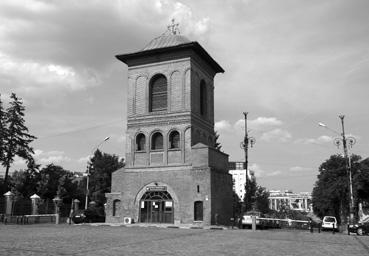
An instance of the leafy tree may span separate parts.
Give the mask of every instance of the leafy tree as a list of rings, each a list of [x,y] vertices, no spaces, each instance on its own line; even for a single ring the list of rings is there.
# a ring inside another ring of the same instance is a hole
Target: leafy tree
[[[270,211],[269,206],[269,192],[263,187],[258,185],[256,189],[255,197],[255,201],[256,209],[262,213],[264,214],[269,212]]]
[[[41,169],[40,174],[38,185],[37,193],[41,198],[46,199],[53,199],[56,195],[58,191],[61,192],[60,181],[63,176],[68,175],[68,171],[64,170],[62,167],[54,165],[55,164],[50,164],[45,167]]]
[[[239,197],[235,191],[233,191],[233,214],[234,216],[232,217],[236,218],[236,216],[240,216],[241,215],[241,211],[242,207],[241,201]]]
[[[3,108],[3,104],[1,98],[1,93],[0,95],[0,162],[2,163],[4,160],[5,138],[6,140],[7,134],[7,128],[5,123],[6,113]]]
[[[349,193],[348,174],[346,170],[346,159],[340,155],[332,155],[329,159],[322,163],[319,169],[318,179],[313,189],[312,198],[314,212],[320,217],[327,215],[332,215],[337,216],[340,222],[345,220],[349,213]],[[359,189],[366,184],[369,184],[369,178],[367,174],[359,171],[361,157],[354,154],[351,158],[351,166],[353,194],[357,206],[358,201],[359,190],[361,195],[365,197],[366,188]]]
[[[248,180],[245,189],[244,204],[245,202],[245,211],[247,211],[254,210],[256,206],[255,203],[257,187],[256,179],[253,175],[251,179],[248,178]]]
[[[90,174],[89,189],[89,194],[93,200],[97,203],[105,203],[106,199],[105,198],[105,193],[111,192],[111,182],[112,172],[116,171],[124,166],[124,160],[119,160],[118,156],[109,154],[103,153],[99,150],[95,150],[93,158],[89,162],[88,170]]]
[[[215,135],[214,148],[220,151],[222,147],[222,146],[218,141],[220,135],[219,135],[217,131],[215,131]]]
[[[11,186],[14,193],[20,197],[26,198],[28,199],[32,194],[37,193],[37,189],[38,183],[40,177],[39,172],[39,167],[41,167],[32,161],[27,164],[27,169],[13,172],[13,173],[11,177]]]
[[[32,147],[29,145],[36,137],[28,133],[28,129],[25,125],[24,113],[25,109],[21,100],[13,92],[10,97],[12,101],[8,104],[10,105],[7,109],[5,117],[5,122],[7,126],[6,131],[6,135],[3,139],[3,151],[2,164],[6,169],[4,180],[5,186],[7,186],[8,175],[10,167],[14,160],[14,156],[18,156],[29,161],[33,158],[32,155],[34,153]]]

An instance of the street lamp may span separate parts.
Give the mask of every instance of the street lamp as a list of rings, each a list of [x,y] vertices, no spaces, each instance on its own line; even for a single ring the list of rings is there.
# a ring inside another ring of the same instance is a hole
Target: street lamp
[[[245,132],[244,139],[240,144],[241,149],[243,149],[244,150],[245,158],[246,181],[245,188],[245,192],[246,192],[249,186],[248,169],[248,153],[249,143],[252,148],[256,141],[255,138],[251,137],[249,137],[247,127],[247,118],[248,112],[243,112],[244,116],[245,124]],[[245,197],[242,206],[243,209],[241,209],[242,215],[247,208],[247,201],[246,194],[248,193],[245,193]]]
[[[85,174],[83,175],[87,177],[86,184],[86,190],[85,205],[85,209],[87,209],[88,205],[89,186],[90,169],[88,165],[87,168],[87,169]],[[111,138],[109,136],[107,137],[98,144],[94,148],[92,151],[92,155],[98,150],[99,146],[100,146],[105,142]]]
[[[353,137],[346,137],[345,133],[344,124],[344,115],[340,115],[339,117],[341,120],[342,129],[342,133],[340,133],[330,128],[326,125],[323,123],[319,123],[319,126],[323,127],[341,136],[343,138],[335,138],[334,143],[338,148],[342,142],[344,154],[344,156],[346,164],[346,173],[348,174],[349,182],[349,224],[353,224],[354,214],[354,205],[353,194],[352,181],[351,160],[349,154],[348,155],[347,142],[351,147],[356,143],[356,139]]]

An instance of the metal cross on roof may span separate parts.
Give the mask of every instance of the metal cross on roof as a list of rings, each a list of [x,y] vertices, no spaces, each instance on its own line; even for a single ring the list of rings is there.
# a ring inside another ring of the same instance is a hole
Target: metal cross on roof
[[[179,28],[178,30],[179,23],[175,23],[175,19],[174,18],[170,21],[172,21],[172,24],[167,26],[169,32],[173,34],[174,35],[179,34]]]

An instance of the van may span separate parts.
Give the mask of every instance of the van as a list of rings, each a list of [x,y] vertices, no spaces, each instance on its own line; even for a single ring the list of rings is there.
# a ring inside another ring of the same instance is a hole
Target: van
[[[334,230],[338,231],[338,225],[336,217],[332,216],[324,216],[321,226],[322,230]]]

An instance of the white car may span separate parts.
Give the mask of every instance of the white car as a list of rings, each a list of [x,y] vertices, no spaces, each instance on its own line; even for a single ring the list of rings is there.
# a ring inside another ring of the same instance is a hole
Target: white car
[[[333,216],[324,216],[324,218],[323,218],[321,226],[322,230],[338,230],[338,228],[337,219]]]
[[[255,216],[256,218],[256,226],[259,226],[260,224],[260,219],[259,221],[260,213],[258,212],[247,212],[247,213],[243,215],[241,220],[242,228],[251,228],[252,226],[252,217]]]

